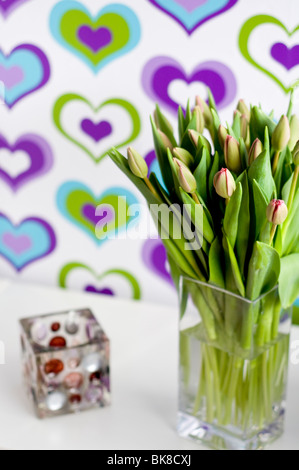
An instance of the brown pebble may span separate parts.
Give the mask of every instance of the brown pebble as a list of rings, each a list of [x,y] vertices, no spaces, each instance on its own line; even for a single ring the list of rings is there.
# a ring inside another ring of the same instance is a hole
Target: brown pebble
[[[96,372],[91,374],[90,377],[90,382],[100,381],[102,376],[102,373],[99,371]]]
[[[60,323],[56,322],[52,324],[51,329],[54,333],[55,332],[59,331],[61,326]]]
[[[55,348],[62,348],[66,347],[66,342],[65,338],[57,336],[58,337],[55,337],[50,341],[49,346]]]
[[[63,362],[57,359],[54,359],[46,363],[44,369],[46,374],[48,375],[53,374],[57,375],[64,370],[64,366]]]
[[[69,399],[70,403],[74,404],[78,404],[81,403],[82,399],[81,395],[77,394],[73,395],[71,395]]]

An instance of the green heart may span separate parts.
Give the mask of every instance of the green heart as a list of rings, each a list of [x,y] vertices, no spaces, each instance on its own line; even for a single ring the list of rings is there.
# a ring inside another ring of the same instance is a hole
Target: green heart
[[[128,272],[124,270],[116,269],[112,269],[107,271],[100,275],[99,275],[92,269],[88,266],[82,263],[72,262],[63,267],[59,275],[59,286],[63,288],[67,288],[67,281],[69,274],[73,271],[77,269],[82,269],[87,271],[92,274],[93,277],[99,281],[104,280],[108,276],[112,274],[121,276],[127,280],[131,284],[132,290],[132,299],[137,300],[141,300],[141,291],[140,286],[137,280],[133,275]]]
[[[88,187],[79,182],[71,181],[63,184],[58,191],[57,196],[57,205],[62,215],[83,230],[95,241],[100,244],[107,240],[107,234],[114,232],[116,234],[130,223],[134,223],[138,218],[128,215],[128,207],[139,203],[131,192],[122,188],[111,188],[98,198],[95,197]],[[107,211],[109,218],[105,217],[103,221],[103,227],[101,224],[100,217],[95,215],[95,209],[100,205],[107,207]],[[89,208],[89,214],[86,213],[86,208]]]
[[[103,102],[99,107],[95,107],[85,98],[76,94],[67,94],[60,97],[57,101],[54,106],[53,114],[54,122],[59,131],[70,141],[83,150],[93,159],[95,163],[99,163],[107,154],[110,149],[108,148],[99,156],[94,155],[88,148],[70,135],[64,130],[61,120],[62,111],[66,105],[73,101],[78,101],[87,104],[95,113],[109,105],[115,105],[125,110],[128,114],[132,123],[132,131],[125,141],[119,143],[114,147],[120,148],[128,145],[138,137],[141,129],[141,121],[138,112],[132,104],[126,100],[114,98]]]
[[[96,66],[107,57],[126,46],[130,39],[130,31],[127,22],[121,16],[114,13],[107,13],[100,16],[97,20],[93,20],[85,13],[78,10],[71,10],[63,15],[60,26],[62,37],[77,51],[88,58],[93,65]],[[96,30],[102,27],[108,28],[111,32],[113,37],[112,43],[99,51],[95,52],[86,47],[78,38],[77,33],[81,25],[87,25]]]
[[[273,80],[287,93],[292,91],[293,86],[286,86],[280,81],[278,77],[268,70],[261,65],[256,62],[250,54],[248,45],[250,37],[254,29],[259,26],[263,24],[273,24],[278,26],[284,30],[287,34],[290,37],[299,30],[299,25],[290,32],[286,27],[281,21],[274,17],[267,15],[258,15],[249,19],[243,26],[240,33],[239,38],[239,44],[240,50],[245,59],[250,63],[256,68],[261,71]]]

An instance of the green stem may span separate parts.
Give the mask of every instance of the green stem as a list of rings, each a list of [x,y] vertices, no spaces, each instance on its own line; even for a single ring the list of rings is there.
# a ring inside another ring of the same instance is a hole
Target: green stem
[[[211,380],[211,367],[210,367],[208,355],[206,350],[206,346],[203,347],[203,352],[205,364],[205,378],[207,394],[206,395],[207,419],[207,423],[212,423],[214,419],[214,395],[213,384]]]
[[[236,358],[233,359],[232,367],[232,371],[230,379],[230,382],[228,390],[226,407],[224,421],[224,425],[227,425],[231,423],[231,420],[233,408],[233,403],[235,398],[238,381],[243,362],[242,359]]]
[[[184,378],[183,376],[185,386],[188,386],[190,378],[190,339],[186,334],[180,333],[180,353],[181,367],[183,372]]]
[[[199,381],[197,394],[195,400],[193,411],[193,414],[195,417],[200,409],[202,398],[204,396],[205,386],[205,363],[203,351],[203,346],[201,346],[201,368],[199,376]]]
[[[292,181],[292,184],[289,197],[288,204],[288,209],[290,210],[292,206],[294,199],[296,191],[299,174],[299,166],[296,166],[295,169]]]
[[[269,244],[272,245],[276,232],[277,228],[277,225],[272,225],[271,231],[270,234],[270,239]]]
[[[277,169],[280,155],[280,151],[276,151],[274,156],[272,168],[272,172],[273,176],[275,176]]]
[[[221,405],[220,386],[220,382],[218,366],[216,352],[215,353],[215,348],[207,346],[207,355],[209,359],[213,373],[214,383],[214,392],[216,400],[216,406],[217,418],[219,422],[221,419]]]
[[[146,178],[148,177],[144,178],[144,182],[145,182],[149,189],[156,198],[162,202],[163,202],[158,194],[156,190],[148,178]]]

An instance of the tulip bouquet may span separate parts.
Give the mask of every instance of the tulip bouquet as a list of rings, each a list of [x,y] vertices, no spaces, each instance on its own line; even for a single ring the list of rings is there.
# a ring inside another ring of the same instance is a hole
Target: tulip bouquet
[[[287,114],[277,122],[256,105],[249,109],[243,100],[239,101],[231,125],[221,123],[213,97],[210,91],[208,104],[197,96],[194,108],[188,103],[186,110],[178,109],[178,136],[174,135],[173,127],[157,106],[151,121],[155,148],[163,179],[159,180],[154,173],[149,176],[146,162],[133,148],[129,148],[127,159],[114,148],[109,153],[110,157],[141,191],[151,208],[161,204],[168,209],[168,224],[162,214],[152,211],[158,230],[166,249],[173,278],[181,294],[181,315],[184,326],[181,333],[181,353],[183,400],[181,407],[184,416],[182,428],[189,429],[184,433],[196,438],[205,435],[205,441],[216,447],[227,447],[227,442],[223,435],[223,428],[243,442],[245,448],[254,448],[281,433],[281,420],[287,373],[289,335],[282,332],[291,316],[290,308],[299,293],[299,121],[292,113],[292,97]],[[188,299],[192,301],[198,316],[193,316],[193,324],[186,322]],[[198,242],[190,250],[190,231]]]

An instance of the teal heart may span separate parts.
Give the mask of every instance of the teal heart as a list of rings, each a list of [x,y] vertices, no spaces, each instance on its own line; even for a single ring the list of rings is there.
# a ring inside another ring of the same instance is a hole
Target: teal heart
[[[96,17],[92,17],[90,13],[86,7],[77,1],[68,0],[60,2],[53,8],[50,19],[50,25],[51,31],[54,37],[59,43],[81,59],[96,73],[108,63],[129,52],[140,42],[141,30],[139,21],[136,15],[131,9],[124,5],[118,4],[110,4],[101,9]]]
[[[25,219],[17,226],[13,224],[7,216],[1,213],[0,216],[0,255],[4,258],[13,266],[16,271],[22,271],[25,267],[51,254],[54,250],[56,246],[56,236],[51,226],[44,220],[33,217]]]
[[[242,54],[249,63],[269,77],[273,80],[283,89],[285,93],[289,93],[293,87],[292,85],[286,85],[273,73],[255,60],[252,55],[249,51],[249,43],[251,35],[254,30],[261,25],[266,24],[273,24],[279,27],[284,30],[289,37],[290,37],[299,30],[299,25],[292,30],[288,30],[284,24],[279,20],[273,16],[265,15],[256,15],[258,16],[251,17],[243,26],[240,32],[239,39],[239,44],[240,50]]]
[[[133,216],[129,215],[128,210],[130,206],[138,204],[138,201],[132,193],[124,188],[114,187],[106,191],[99,196],[95,196],[89,188],[80,182],[70,181],[62,185],[58,191],[57,196],[57,202],[58,208],[63,216],[87,234],[99,245],[111,238],[115,237],[129,226],[133,225],[138,221],[139,215]],[[96,210],[99,205],[101,208],[96,216]]]
[[[76,101],[87,104],[92,111],[97,112],[107,106],[111,105],[118,107],[126,112],[132,124],[132,130],[131,132],[124,141],[116,143],[114,147],[120,148],[128,145],[138,137],[141,129],[141,123],[139,115],[134,106],[129,102],[123,99],[113,98],[104,102],[97,107],[95,107],[85,98],[79,95],[73,94],[67,94],[60,97],[57,101],[54,106],[53,114],[54,122],[59,131],[70,141],[83,150],[98,164],[107,154],[110,148],[107,148],[101,155],[95,155],[78,139],[73,138],[64,128],[62,120],[62,114],[65,107],[70,103]],[[117,123],[117,125],[121,125],[121,123]]]

